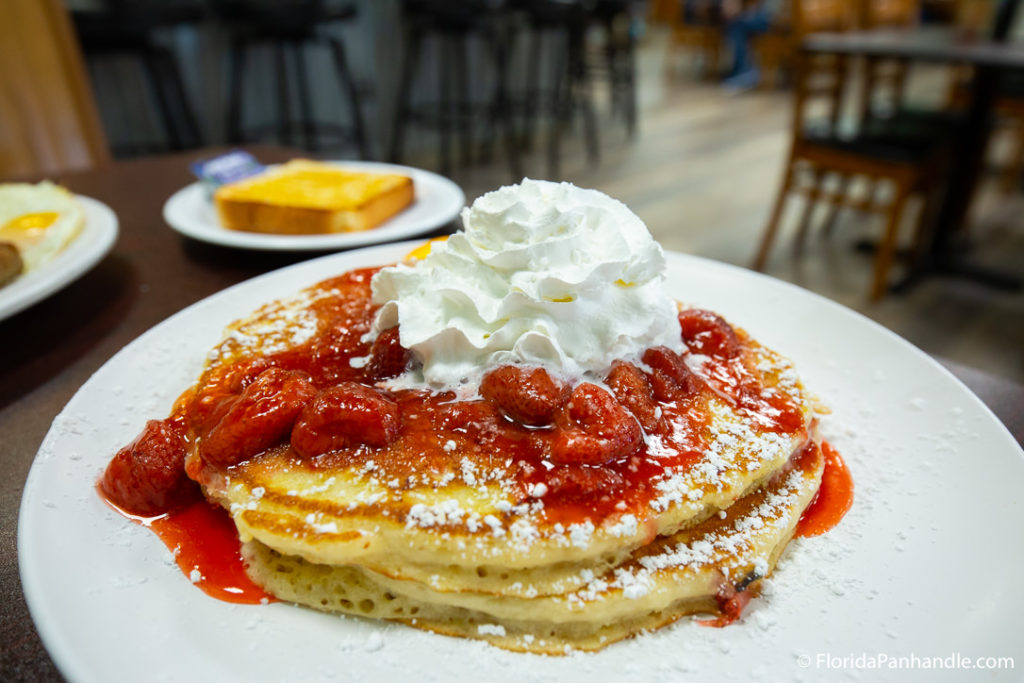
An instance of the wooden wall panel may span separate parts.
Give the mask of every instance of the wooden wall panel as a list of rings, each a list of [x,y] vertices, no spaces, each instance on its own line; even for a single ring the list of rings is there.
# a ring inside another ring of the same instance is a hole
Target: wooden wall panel
[[[58,0],[3,0],[0,4],[0,177],[55,173],[61,171],[96,167],[110,162],[109,152],[80,50],[66,11]]]

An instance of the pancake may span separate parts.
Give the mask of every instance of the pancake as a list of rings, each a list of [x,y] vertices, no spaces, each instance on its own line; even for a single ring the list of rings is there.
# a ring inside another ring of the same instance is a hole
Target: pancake
[[[481,408],[480,395],[427,395],[404,387],[401,377],[379,380],[369,375],[375,351],[366,333],[376,309],[368,298],[373,269],[342,275],[267,306],[230,326],[195,387],[180,399],[175,413],[193,423],[186,469],[210,497],[228,509],[238,529],[251,577],[276,597],[319,609],[393,620],[444,633],[485,640],[510,649],[550,653],[573,649],[594,649],[696,612],[717,612],[723,587],[758,580],[770,571],[820,482],[821,461],[816,442],[813,404],[788,361],[735,328],[736,350],[729,362],[693,351],[684,358],[697,383],[684,400],[659,402],[660,420],[644,431],[644,441],[636,456],[586,471],[615,470],[618,484],[605,491],[600,485],[582,496],[554,496],[523,477],[524,463],[494,450],[492,429],[535,434],[506,420],[445,431],[446,411]],[[211,404],[237,399],[241,387],[269,368],[304,370],[316,384],[356,380],[394,397],[400,407],[402,431],[388,448],[358,447],[309,459],[286,441],[226,467],[202,458]],[[744,383],[768,403],[753,404],[735,392]],[[649,589],[641,597],[625,577],[642,574]],[[720,548],[705,560],[694,562],[693,548]],[[614,394],[606,378],[590,378]],[[655,370],[636,359],[645,374]]]
[[[595,650],[642,631],[660,627],[688,614],[716,612],[725,586],[756,594],[762,579],[769,575],[793,533],[795,525],[817,491],[824,466],[820,451],[812,441],[772,481],[721,513],[689,529],[660,538],[632,553],[627,560],[599,575],[587,569],[580,570],[579,587],[556,595],[529,598],[467,590],[451,593],[418,581],[392,579],[362,567],[322,565],[283,554],[253,539],[242,547],[253,577],[278,597],[317,609],[399,621],[445,634],[481,639],[507,649],[559,655],[572,650]]]

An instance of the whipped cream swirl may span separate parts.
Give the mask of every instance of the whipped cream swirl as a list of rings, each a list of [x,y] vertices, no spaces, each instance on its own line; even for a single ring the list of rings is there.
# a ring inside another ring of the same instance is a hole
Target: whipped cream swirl
[[[623,204],[600,192],[562,183],[524,179],[520,185],[507,186],[483,195],[461,213],[464,230],[444,242],[435,243],[427,258],[383,269],[372,280],[374,302],[383,305],[374,322],[373,334],[399,324],[400,342],[422,362],[423,381],[436,388],[477,382],[486,371],[505,364],[540,364],[559,377],[602,377],[614,359],[634,359],[648,347],[659,345],[682,350],[676,304],[664,291],[664,254],[641,220]]]

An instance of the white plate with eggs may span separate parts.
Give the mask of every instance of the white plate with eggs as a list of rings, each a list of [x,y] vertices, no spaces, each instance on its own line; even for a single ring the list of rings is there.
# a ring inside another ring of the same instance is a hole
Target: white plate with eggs
[[[56,186],[49,186],[60,192],[52,194],[45,189],[23,206],[0,206],[0,213],[6,211],[13,215],[6,217],[0,215],[0,233],[22,215],[56,213],[57,217],[44,227],[34,226],[32,238],[24,239],[24,235],[14,233],[30,231],[11,228],[9,234],[0,234],[0,239],[16,242],[25,267],[22,273],[0,288],[0,321],[7,318],[65,287],[93,267],[111,248],[118,234],[118,221],[116,215],[107,205],[88,197],[74,195],[73,200],[81,212],[80,221],[75,215],[75,210],[63,204],[72,197]],[[40,184],[37,188],[50,184]]]

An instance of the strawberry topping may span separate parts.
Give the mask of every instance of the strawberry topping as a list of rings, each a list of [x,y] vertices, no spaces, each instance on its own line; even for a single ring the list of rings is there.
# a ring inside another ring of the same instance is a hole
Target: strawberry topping
[[[262,372],[231,404],[217,424],[199,444],[199,453],[207,463],[224,467],[233,465],[250,458],[281,442],[290,432],[302,408],[317,394],[307,373],[271,368]]]
[[[481,395],[496,404],[505,415],[519,423],[532,426],[541,426],[551,424],[557,411],[568,397],[569,390],[566,384],[551,377],[547,371],[539,367],[529,368],[507,365],[498,368],[485,375],[481,383],[480,390]]]
[[[305,457],[311,457],[325,453],[363,445],[379,448],[387,447],[399,433],[400,421],[397,405],[374,389],[354,382],[344,382],[321,392],[302,411],[291,433],[291,444],[295,451]]]

